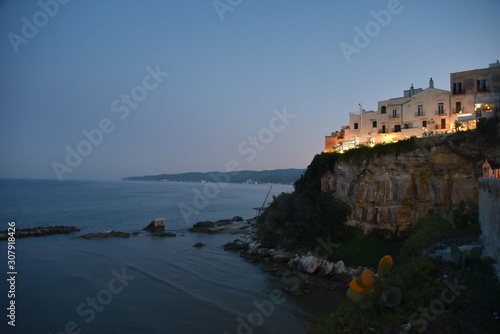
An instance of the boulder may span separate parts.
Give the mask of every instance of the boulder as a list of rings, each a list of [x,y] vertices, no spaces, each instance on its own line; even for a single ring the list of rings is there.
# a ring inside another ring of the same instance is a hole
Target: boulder
[[[338,273],[345,273],[347,271],[344,262],[341,260],[334,264],[335,272]]]
[[[269,256],[269,250],[266,248],[260,248],[258,249],[257,250],[257,255],[262,256],[260,257],[265,257]]]
[[[329,262],[325,260],[321,266],[319,268],[317,272],[317,276],[320,277],[324,277],[328,275],[333,271],[335,267],[334,263]]]
[[[165,227],[165,223],[166,219],[164,218],[157,218],[153,220],[152,220],[148,226],[144,228],[144,230],[155,231],[163,231]]]
[[[253,263],[262,261],[261,260],[261,258],[259,256],[253,255],[248,251],[245,250],[240,253],[240,256],[244,258],[248,261]]]
[[[225,250],[246,250],[248,249],[248,245],[241,242],[242,241],[236,240],[235,241],[227,243],[223,246]]]
[[[188,231],[191,232],[198,232],[212,234],[217,232],[221,230],[217,229],[217,224],[213,222],[209,221],[202,221],[193,225],[193,227],[189,228]]]
[[[195,247],[200,248],[205,246],[205,244],[201,242],[199,242],[193,245],[193,247]]]
[[[295,255],[289,252],[288,252],[281,250],[277,250],[279,251],[269,252],[269,255],[270,257],[273,262],[287,262],[291,259],[295,257]]]
[[[313,274],[323,263],[323,261],[318,259],[314,256],[310,255],[311,256],[303,256],[300,260],[298,267],[300,270],[306,273]]]

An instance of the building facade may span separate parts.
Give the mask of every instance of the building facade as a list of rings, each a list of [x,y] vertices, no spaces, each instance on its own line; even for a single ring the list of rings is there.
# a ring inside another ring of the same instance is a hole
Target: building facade
[[[453,114],[456,114],[459,122],[464,129],[470,129],[475,127],[475,121],[479,118],[483,117],[487,118],[495,115],[499,115],[500,107],[500,63],[497,59],[497,62],[490,64],[488,68],[479,69],[453,73],[450,74],[451,105]]]
[[[325,152],[343,151],[361,145],[370,145],[393,142],[414,136],[423,137],[446,134],[459,130],[474,129],[477,119],[484,117],[490,117],[500,114],[500,63],[497,61],[488,68],[462,72],[450,73],[451,91],[435,88],[432,77],[429,82],[429,87],[424,89],[411,87],[403,92],[403,96],[379,101],[377,110],[365,110],[360,106],[360,111],[349,113],[349,125],[343,126],[341,130],[333,133],[329,136],[325,136]]]

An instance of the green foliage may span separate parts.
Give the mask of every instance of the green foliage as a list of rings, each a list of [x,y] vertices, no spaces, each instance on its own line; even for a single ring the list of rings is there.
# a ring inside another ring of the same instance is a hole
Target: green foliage
[[[460,265],[462,270],[465,270],[465,268],[470,262],[470,260],[474,260],[479,259],[482,253],[483,248],[481,246],[477,246],[471,249],[467,252],[463,251],[460,250],[458,246],[454,245],[453,245],[450,250],[452,260],[457,264]]]
[[[499,119],[495,117],[489,118],[480,118],[476,125],[476,129],[473,134],[479,139],[475,141],[479,144],[489,144],[496,145],[499,139],[498,128]]]
[[[363,235],[361,231],[356,235],[352,235],[347,239],[342,241],[341,244],[330,257],[331,262],[332,261],[344,260],[345,264],[350,266],[354,265],[358,265],[372,268],[376,266],[380,258],[386,254],[395,255],[397,249],[401,248],[401,241],[397,239],[388,239],[379,237],[373,233],[369,235]]]
[[[410,138],[393,143],[381,144],[377,144],[373,147],[365,146],[361,146],[357,148],[351,149],[340,155],[338,159],[340,161],[347,161],[352,162],[359,165],[364,161],[369,161],[378,156],[383,156],[389,154],[396,154],[397,156],[403,153],[412,151],[424,146],[421,144],[427,142],[427,140],[422,138],[410,137]]]
[[[406,232],[410,234],[409,238],[404,242],[400,252],[402,258],[406,260],[410,260],[415,257],[419,257],[422,251],[435,243],[448,231],[452,229],[452,225],[446,220],[441,217],[434,216],[428,219],[422,219],[418,221],[413,230]]]
[[[478,204],[471,199],[467,199],[466,201],[462,200],[459,203],[458,207],[450,211],[442,210],[440,215],[455,227],[460,228],[466,226],[466,225],[477,224],[479,223],[479,209]]]
[[[345,302],[330,316],[309,330],[310,334],[359,333],[400,333],[403,325],[413,320],[422,318],[422,312],[430,307],[435,300],[441,298],[443,291],[450,286],[444,283],[447,279],[449,285],[458,278],[458,284],[466,287],[454,301],[446,304],[446,311],[433,317],[434,321],[428,321],[425,333],[433,334],[450,333],[491,333],[498,332],[498,323],[492,316],[492,312],[499,312],[500,286],[492,265],[494,261],[490,259],[469,259],[465,271],[441,259],[423,255],[424,250],[437,242],[447,239],[456,232],[445,218],[433,217],[418,222],[403,242],[392,274],[384,283],[388,286],[396,286],[400,288],[402,297],[400,304],[393,308],[384,307],[380,302],[381,295],[374,293],[368,294],[358,302],[354,303],[350,301]],[[479,257],[480,249],[469,252],[469,257]],[[469,228],[460,232],[470,233],[469,237],[476,236]],[[410,328],[409,333],[416,333],[420,327]],[[387,291],[386,300],[390,301],[391,294]]]
[[[300,193],[315,192],[320,191],[321,187],[321,176],[328,171],[332,171],[340,155],[339,153],[323,153],[315,155],[315,156],[303,175],[294,183],[295,190]]]
[[[360,278],[352,280],[349,285],[349,288],[346,294],[353,302],[360,302],[370,293],[375,292],[381,305],[392,308],[398,306],[402,298],[401,290],[397,287],[384,287],[383,279],[391,269],[393,265],[393,260],[391,256],[387,255],[380,260],[378,267],[378,274],[376,275],[369,269],[365,269],[361,274]]]
[[[314,248],[317,244],[317,237],[329,237],[333,240],[345,237],[349,227],[344,225],[350,212],[348,205],[339,198],[334,197],[332,193],[321,191],[321,177],[327,170],[332,170],[338,158],[339,153],[323,153],[315,156],[306,171],[294,185],[295,191],[290,194],[283,194],[273,197],[273,201],[258,219],[258,236],[261,240],[262,244],[268,247],[282,247],[288,249],[293,249],[303,247],[309,247]]]
[[[273,202],[271,204],[258,219],[258,236],[261,240],[262,244],[267,247],[282,247],[287,249],[291,249],[303,247],[314,247],[317,243],[316,239],[320,236],[333,238],[332,240],[343,238],[348,228],[344,223],[350,213],[350,209],[345,202],[335,197],[330,193],[318,191],[309,191],[302,193],[296,191],[290,194],[282,194],[273,198]]]

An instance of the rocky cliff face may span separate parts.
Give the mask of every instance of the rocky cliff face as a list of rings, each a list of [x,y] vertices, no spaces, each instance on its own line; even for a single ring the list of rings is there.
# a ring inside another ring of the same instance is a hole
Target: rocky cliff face
[[[394,231],[400,231],[433,212],[438,214],[442,208],[450,209],[456,207],[460,201],[470,198],[477,202],[478,196],[478,178],[482,172],[481,167],[485,157],[500,156],[499,152],[485,152],[480,149],[463,146],[443,145],[430,148],[422,148],[398,155],[392,153],[377,157],[359,164],[346,161],[337,162],[333,169],[323,174],[321,181],[322,191],[332,191],[338,196],[348,202],[352,209],[351,223],[362,223],[366,229],[377,228],[385,228]]]

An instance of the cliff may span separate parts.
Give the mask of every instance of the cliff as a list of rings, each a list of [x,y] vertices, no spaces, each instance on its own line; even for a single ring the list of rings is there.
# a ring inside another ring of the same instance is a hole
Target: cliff
[[[395,232],[403,230],[420,219],[428,216],[432,213],[438,213],[443,209],[456,208],[461,200],[472,199],[478,202],[478,177],[482,176],[481,164],[487,159],[500,163],[500,149],[498,145],[498,133],[494,133],[494,138],[483,139],[481,134],[477,131],[450,136],[421,139],[410,139],[412,146],[406,152],[385,148],[383,153],[372,152],[364,159],[357,157],[355,151],[348,157],[339,154],[334,163],[321,173],[321,191],[332,191],[335,196],[342,198],[351,208],[350,224],[362,223],[365,229],[384,228]]]

